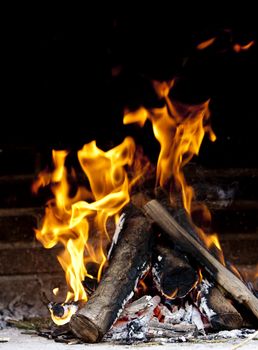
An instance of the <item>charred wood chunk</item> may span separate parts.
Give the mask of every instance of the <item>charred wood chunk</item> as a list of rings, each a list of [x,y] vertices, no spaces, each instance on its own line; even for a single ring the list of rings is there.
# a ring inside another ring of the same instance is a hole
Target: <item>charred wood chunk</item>
[[[190,291],[196,284],[198,280],[198,275],[194,269],[192,268],[187,259],[183,254],[171,247],[163,244],[157,244],[154,250],[153,261],[153,266],[152,270],[154,279],[157,289],[161,291],[166,297],[170,298],[174,298],[178,297],[181,298],[187,295]]]
[[[243,323],[243,318],[233,305],[231,301],[225,297],[222,291],[211,283],[210,283],[205,280],[201,282],[201,296],[199,302],[201,311],[206,315],[210,322],[213,329],[217,331],[224,330],[229,330],[241,328]]]
[[[147,266],[150,260],[152,245],[151,225],[142,212],[132,205],[129,205],[125,212],[124,221],[118,236],[116,233],[116,240],[111,255],[109,265],[96,290],[83,308],[76,314],[72,318],[70,322],[71,329],[76,336],[87,342],[95,342],[100,341],[120,314],[123,309],[124,304],[132,297],[135,287],[144,270]]]
[[[258,300],[243,282],[224,266],[199,243],[196,239],[192,237],[190,233],[176,221],[173,217],[160,203],[153,199],[144,206],[144,211],[146,215],[162,228],[169,238],[184,249],[184,251],[197,260],[211,277],[214,280],[237,302],[242,304],[252,311],[253,315],[258,319]]]

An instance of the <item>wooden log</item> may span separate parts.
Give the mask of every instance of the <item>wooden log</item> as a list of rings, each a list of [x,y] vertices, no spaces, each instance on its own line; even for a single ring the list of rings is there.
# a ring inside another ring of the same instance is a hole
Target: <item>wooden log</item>
[[[231,300],[227,299],[224,294],[222,290],[214,285],[214,283],[210,283],[204,278],[198,287],[199,289],[198,297],[197,301],[199,309],[208,319],[212,327],[212,329],[216,331],[238,329],[242,327],[243,323],[243,319],[239,312],[235,308],[232,304]]]
[[[171,203],[168,203],[168,195],[163,191],[160,190],[156,193],[160,199],[160,202],[184,229],[203,246],[205,247],[204,241],[200,238],[203,237],[203,232],[210,229],[210,219],[209,210],[207,216],[206,207],[199,204],[195,206],[194,214],[198,216],[201,224],[197,226],[193,223],[193,211],[191,214],[191,219],[183,207],[182,196],[178,193],[173,192],[173,197]],[[220,289],[209,283],[208,292],[204,299],[206,304],[206,309],[213,311],[207,315],[210,322],[214,330],[237,329],[241,327],[243,323],[243,319],[237,310],[220,290]],[[210,253],[220,261],[224,261],[223,252],[214,245],[214,246],[210,248]],[[199,227],[202,227],[202,233],[199,228]],[[191,261],[191,265],[195,262]]]
[[[168,245],[157,243],[154,249],[152,273],[157,289],[161,291],[162,294],[171,299],[176,297],[181,298],[187,295],[192,289],[196,284],[198,280],[198,275],[194,269],[192,268],[187,259],[181,252],[177,251],[172,247]]]
[[[150,261],[152,233],[151,225],[142,212],[131,204],[124,214],[124,222],[120,232],[110,260],[110,263],[98,287],[84,307],[77,312],[71,319],[70,324],[71,329],[76,336],[87,342],[95,342],[100,341],[105,334],[110,328],[123,309],[124,304],[131,298],[135,287],[144,270]]]
[[[258,320],[258,300],[244,284],[244,283],[237,278],[234,274],[225,267],[213,256],[195,239],[181,226],[174,219],[160,203],[153,199],[144,206],[144,210],[145,214],[161,227],[168,236],[188,253],[200,262],[200,263],[216,282],[238,302],[243,304],[253,312]]]
[[[226,298],[220,290],[220,289],[216,287],[212,287],[209,291],[207,298],[207,303],[210,307],[216,314],[210,317],[210,321],[212,326],[214,330],[218,331],[223,330],[227,330],[240,329],[243,323],[243,319],[239,312],[235,308],[232,304],[229,299]]]

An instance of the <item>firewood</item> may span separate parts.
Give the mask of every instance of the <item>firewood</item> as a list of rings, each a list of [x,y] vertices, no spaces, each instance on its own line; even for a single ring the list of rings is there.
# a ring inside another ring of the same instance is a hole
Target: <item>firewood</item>
[[[188,253],[200,262],[200,263],[217,283],[238,302],[243,304],[252,311],[254,315],[258,318],[258,300],[244,284],[244,283],[237,278],[234,274],[225,267],[206,249],[181,226],[176,221],[158,201],[152,200],[145,205],[144,208],[145,214],[161,227],[168,236],[175,242],[182,247],[185,252]]]
[[[214,331],[227,330],[238,329],[242,327],[243,323],[243,318],[233,305],[229,299],[227,299],[222,290],[211,283],[204,279],[198,288],[200,289],[197,302],[200,310],[208,319]]]
[[[207,315],[210,322],[214,330],[233,329],[239,328],[243,325],[243,320],[240,314],[224,295],[217,287],[212,284],[209,284],[207,295],[205,296],[207,304],[206,306],[212,310],[213,316]],[[182,198],[178,193],[174,193],[172,201],[168,202],[168,195],[164,191],[159,189],[159,190],[156,194],[162,204],[181,226],[194,238],[203,246],[205,246],[198,233],[199,228],[195,225],[193,223],[189,216],[183,207]],[[221,252],[215,245],[210,252],[215,258],[220,259],[223,255],[222,250]],[[204,222],[203,217],[200,223]]]
[[[186,257],[180,252],[176,250],[172,247],[168,245],[157,243],[154,249],[153,260],[153,266],[152,270],[154,279],[157,289],[161,291],[166,297],[173,298],[177,297],[181,298],[187,295],[190,291],[196,284],[198,280],[198,275],[188,262]]]
[[[124,213],[124,222],[111,255],[109,265],[98,287],[84,307],[77,312],[71,319],[70,324],[71,329],[76,336],[87,342],[95,342],[100,341],[105,334],[110,328],[122,311],[124,305],[133,295],[134,289],[144,270],[150,261],[152,233],[151,225],[142,212],[133,205],[130,205]]]
[[[243,321],[242,317],[231,303],[229,299],[226,298],[220,290],[216,287],[212,287],[209,292],[207,298],[207,302],[210,307],[215,313],[215,315],[211,316],[210,321],[213,329],[218,331],[223,330],[227,330],[238,329],[242,327]]]

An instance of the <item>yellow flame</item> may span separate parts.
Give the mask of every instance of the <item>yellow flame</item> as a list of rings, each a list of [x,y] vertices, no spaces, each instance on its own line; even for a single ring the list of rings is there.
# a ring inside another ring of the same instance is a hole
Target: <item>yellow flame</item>
[[[59,288],[57,287],[53,289],[53,293],[56,297],[59,292]]]
[[[64,305],[64,312],[63,316],[56,316],[53,311],[52,308],[49,308],[50,314],[52,319],[56,324],[60,326],[65,324],[70,321],[70,320],[72,316],[77,310],[78,309],[76,305],[71,304],[69,305]]]
[[[212,141],[215,141],[216,137],[208,123],[210,115],[208,107],[209,100],[199,105],[191,106],[187,106],[179,103],[172,102],[168,95],[169,89],[173,84],[169,83],[166,90],[164,83],[159,85],[155,82],[154,87],[159,96],[163,96],[165,100],[165,104],[163,108],[146,110],[148,109],[142,107],[136,111],[127,113],[124,117],[124,124],[137,123],[142,127],[148,119],[151,121],[154,134],[160,145],[160,152],[157,165],[157,169],[156,184],[164,187],[170,181],[172,176],[175,181],[175,186],[182,191],[182,195],[184,206],[189,214],[191,210],[191,202],[193,195],[193,191],[191,187],[187,185],[184,175],[182,171],[183,166],[191,160],[193,156],[198,154],[205,133],[207,133]]]
[[[171,300],[175,299],[178,293],[178,288],[177,288],[169,295],[167,294],[162,291],[161,292],[165,297],[166,298]]]
[[[68,289],[65,302],[82,300],[87,301],[87,296],[82,282],[86,276],[91,279],[96,278],[99,282],[106,259],[106,246],[109,240],[108,232],[106,227],[108,220],[116,220],[120,211],[129,201],[129,191],[132,185],[140,178],[144,170],[138,165],[136,170],[134,166],[135,144],[132,138],[127,137],[120,145],[106,152],[99,149],[94,141],[85,145],[78,153],[78,159],[90,185],[90,190],[79,188],[76,194],[71,198],[70,194],[69,175],[65,166],[65,162],[67,155],[67,151],[53,151],[54,172],[43,171],[39,174],[39,178],[34,185],[34,191],[50,183],[54,198],[47,203],[45,214],[41,230],[36,230],[36,238],[47,248],[52,248],[60,242],[65,249],[58,255],[58,260],[65,273]],[[86,267],[89,262],[93,262],[98,265],[98,271],[96,277],[89,274]],[[63,316],[57,323],[68,321],[72,313],[68,309],[67,317]],[[126,169],[132,167],[134,172],[130,179]],[[91,238],[91,232],[96,234]],[[57,319],[52,314],[54,321]]]
[[[172,81],[164,82],[153,81],[152,84],[157,96],[164,99],[164,104],[163,108],[149,109],[142,107],[135,111],[126,113],[123,120],[124,124],[137,123],[143,127],[147,120],[151,121],[155,138],[157,139],[160,145],[160,151],[157,164],[156,177],[156,184],[164,188],[168,183],[174,183],[175,188],[171,188],[171,196],[175,190],[181,194],[184,207],[190,216],[192,209],[192,201],[194,197],[194,192],[192,187],[187,184],[183,171],[183,167],[191,160],[194,155],[198,155],[201,144],[206,133],[211,141],[215,141],[216,137],[209,123],[210,116],[209,107],[209,100],[203,103],[196,105],[188,105],[173,101],[169,96],[170,89],[174,86]],[[200,228],[196,228],[197,232],[204,243],[209,249],[215,246],[219,251],[215,253],[223,264],[224,259],[217,235],[206,235],[204,231]],[[204,44],[208,46],[212,44],[215,38]],[[206,207],[206,217],[209,212]]]

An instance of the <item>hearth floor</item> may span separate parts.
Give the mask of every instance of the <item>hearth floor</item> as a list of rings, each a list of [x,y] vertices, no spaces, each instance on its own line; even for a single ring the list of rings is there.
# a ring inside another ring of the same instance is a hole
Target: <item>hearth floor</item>
[[[206,350],[210,349],[223,350],[231,350],[238,344],[242,343],[245,339],[231,339],[224,342],[187,343],[160,344],[160,345],[153,344],[121,345],[117,345],[104,343],[96,344],[79,344],[73,345],[74,350],[80,350],[88,347],[92,350],[107,350],[136,348],[138,350],[146,350],[146,347],[151,347],[152,350],[164,350],[168,349],[171,350],[175,349],[180,350]],[[22,331],[14,328],[7,328],[0,331],[0,338],[9,338],[8,342],[0,343],[0,349],[7,350],[31,350],[29,349],[38,350],[63,350],[68,349],[68,344],[57,343],[53,340],[49,340],[36,335],[22,334]],[[240,348],[242,350],[257,350],[258,346],[258,340],[250,340],[247,344],[243,344]]]

